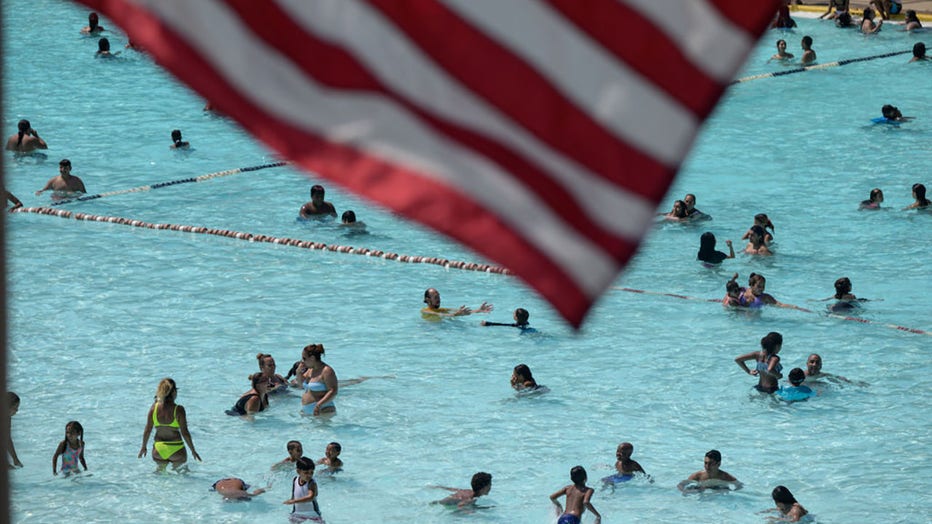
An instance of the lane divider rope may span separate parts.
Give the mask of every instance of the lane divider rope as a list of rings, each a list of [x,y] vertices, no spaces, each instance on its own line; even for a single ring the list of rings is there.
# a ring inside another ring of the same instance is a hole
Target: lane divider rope
[[[886,53],[872,56],[849,59],[845,59],[833,62],[802,67],[780,71],[758,74],[737,79],[732,81],[729,85],[734,85],[764,78],[769,78],[809,71],[841,66],[853,63],[860,62],[912,53],[911,48],[910,50]]]
[[[59,206],[73,202],[93,200],[105,197],[129,193],[147,191],[187,183],[195,183],[240,173],[255,171],[263,169],[285,166],[288,162],[276,162],[259,165],[232,169],[198,176],[189,178],[157,183],[149,185],[140,186],[133,188],[118,190],[102,193],[60,200],[51,203],[52,206]]]
[[[336,245],[291,238],[284,238],[261,234],[255,235],[251,233],[197,226],[173,224],[157,224],[122,217],[104,216],[45,207],[25,207],[11,211],[15,213],[32,213],[85,221],[104,222],[149,229],[179,231],[220,236],[253,242],[263,242],[316,250],[356,254],[408,263],[421,263],[437,265],[448,268],[506,275],[514,274],[504,267],[487,264],[452,260],[438,257],[415,256],[349,246]]]

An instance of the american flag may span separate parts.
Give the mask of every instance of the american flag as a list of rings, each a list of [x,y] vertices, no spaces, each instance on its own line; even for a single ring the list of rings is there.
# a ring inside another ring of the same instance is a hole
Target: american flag
[[[777,0],[77,0],[110,18],[151,54],[156,61],[285,158],[357,194],[452,237],[512,271],[542,295],[577,328],[594,301],[613,281],[637,248],[702,123],[774,15]]]

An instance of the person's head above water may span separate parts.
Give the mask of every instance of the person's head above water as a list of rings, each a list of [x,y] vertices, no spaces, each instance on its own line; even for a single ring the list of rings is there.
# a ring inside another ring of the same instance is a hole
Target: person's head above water
[[[805,372],[800,368],[793,368],[790,372],[788,376],[788,381],[794,386],[798,386],[802,384],[805,379]]]
[[[491,489],[492,475],[485,472],[476,472],[471,479],[471,488],[475,496],[480,496],[488,493]]]
[[[439,291],[434,288],[429,288],[425,290],[423,302],[430,307],[435,308],[440,306],[440,296]]]
[[[341,219],[342,223],[347,224],[355,223],[357,221],[355,213],[351,210],[347,210],[342,214]]]
[[[883,117],[891,120],[895,120],[902,117],[902,114],[898,108],[898,107],[889,104],[885,104],[887,105],[882,106],[882,115]]]
[[[924,42],[916,42],[913,47],[912,51],[913,57],[920,59],[926,59],[926,46]]]
[[[522,308],[515,309],[513,317],[515,321],[519,326],[528,324],[529,320],[529,313],[526,309]]]
[[[808,356],[806,374],[809,375],[816,375],[820,374],[822,367],[822,359],[820,355],[814,353]]]
[[[852,290],[852,285],[850,279],[847,277],[841,277],[835,281],[834,285],[836,292],[836,298],[844,295],[848,293]]]
[[[760,343],[763,350],[769,355],[774,355],[779,351],[782,346],[783,338],[781,334],[777,332],[770,332],[761,339]]]

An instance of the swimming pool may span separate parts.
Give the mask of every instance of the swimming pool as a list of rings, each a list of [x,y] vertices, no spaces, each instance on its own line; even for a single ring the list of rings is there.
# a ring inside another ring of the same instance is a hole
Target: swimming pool
[[[268,474],[291,438],[301,440],[309,457],[320,458],[328,441],[341,441],[346,472],[321,482],[319,501],[327,522],[446,522],[458,518],[430,502],[446,495],[431,484],[465,487],[474,471],[488,471],[494,476],[488,506],[469,519],[484,522],[543,522],[550,517],[549,494],[567,483],[570,466],[584,465],[594,486],[610,471],[618,442],[634,442],[634,456],[656,480],[598,493],[593,501],[608,522],[762,522],[774,485],[786,484],[819,522],[881,520],[924,522],[929,514],[929,337],[888,328],[893,324],[931,331],[927,231],[931,215],[903,212],[913,182],[930,183],[929,64],[910,64],[898,57],[734,85],[710,121],[664,205],[690,191],[714,221],[684,226],[659,224],[617,286],[707,299],[720,297],[730,274],[764,273],[769,291],[781,301],[821,310],[837,276],[850,276],[857,296],[880,299],[863,308],[868,324],[774,308],[750,317],[708,302],[612,290],[598,303],[580,334],[573,333],[532,293],[509,277],[211,236],[23,214],[9,217],[10,387],[24,399],[12,426],[18,453],[26,467],[11,472],[14,522],[45,522],[65,515],[87,521],[220,520],[228,522],[287,519],[290,474]],[[7,162],[7,187],[29,206],[49,203],[34,195],[67,156],[93,194],[276,161],[228,121],[201,113],[203,103],[143,57],[127,51],[124,61],[94,61],[95,40],[77,36],[87,12],[60,1],[40,0],[4,10],[6,112],[3,129],[26,117],[50,144],[48,161]],[[225,229],[459,260],[477,260],[468,251],[324,183],[339,212],[353,208],[372,234],[349,237],[337,228],[294,221],[313,180],[289,168],[275,168],[62,206],[75,212]],[[341,389],[331,421],[300,417],[298,393],[272,400],[271,408],[248,423],[222,414],[246,390],[257,352],[274,354],[283,373],[310,342],[320,342],[340,378],[395,374]],[[827,371],[870,383],[868,387],[823,388],[821,397],[787,406],[751,392],[753,381],[732,362],[771,330],[784,333],[783,365],[800,366],[811,351],[822,353]],[[163,376],[176,378],[201,462],[184,475],[154,475],[151,459],[136,459],[150,399]],[[740,77],[783,68],[766,62],[780,36],[795,53],[802,34],[812,34],[821,62],[907,49],[922,36],[885,31],[870,39],[809,20],[794,33],[768,33]],[[777,256],[763,261],[742,256],[710,271],[694,261],[702,231],[737,241],[757,212],[767,212],[776,225]],[[683,497],[673,486],[702,465],[702,455],[712,447],[723,451],[725,469],[747,484],[740,492]],[[69,419],[83,422],[91,477],[53,478],[48,463]],[[445,305],[495,303],[493,314],[436,324],[420,319],[421,296],[427,286],[439,288]],[[224,504],[207,487],[231,474],[272,489],[249,504]],[[513,366],[523,361],[551,393],[517,400],[507,383]],[[529,308],[537,336],[478,326],[479,317],[504,322],[518,306]],[[886,102],[918,120],[897,130],[867,125]],[[859,213],[857,205],[873,186],[884,189],[887,211]],[[196,151],[178,155],[168,150],[170,130],[179,127]],[[111,34],[115,49],[126,41]]]

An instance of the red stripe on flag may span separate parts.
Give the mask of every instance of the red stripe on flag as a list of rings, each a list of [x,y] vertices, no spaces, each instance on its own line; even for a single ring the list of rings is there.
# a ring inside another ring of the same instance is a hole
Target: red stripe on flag
[[[615,0],[548,0],[549,4],[618,59],[656,85],[700,117],[705,117],[710,112],[722,91],[722,86],[698,68],[685,56],[680,47],[637,10]],[[619,27],[618,20],[624,20],[623,26]]]
[[[461,83],[536,136],[539,140],[617,185],[657,203],[664,196],[675,173],[634,147],[615,137],[567,98],[529,64],[439,3],[421,0],[404,2],[389,0],[367,0],[402,31],[428,56]]]

